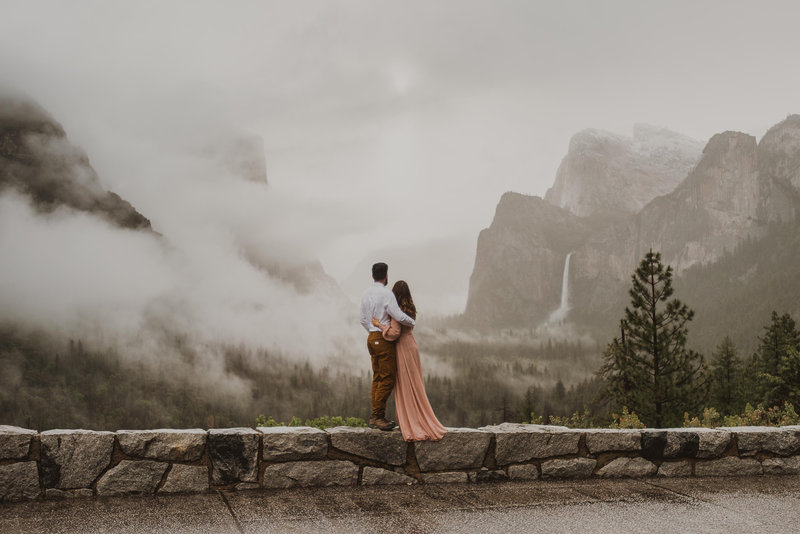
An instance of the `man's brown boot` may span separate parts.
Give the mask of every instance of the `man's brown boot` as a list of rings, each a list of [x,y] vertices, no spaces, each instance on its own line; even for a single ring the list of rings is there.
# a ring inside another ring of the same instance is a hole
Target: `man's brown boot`
[[[369,428],[377,429],[385,431],[391,431],[395,426],[395,424],[386,420],[383,418],[375,418],[371,417],[368,424]]]

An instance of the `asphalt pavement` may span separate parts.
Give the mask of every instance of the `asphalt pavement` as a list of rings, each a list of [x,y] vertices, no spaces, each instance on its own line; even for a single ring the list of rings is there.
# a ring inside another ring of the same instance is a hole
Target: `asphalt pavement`
[[[489,533],[538,532],[615,533],[632,532],[663,533],[800,533],[800,476],[725,478],[551,481],[435,485],[266,490],[188,495],[69,499],[0,504],[0,533],[205,533],[318,532]]]

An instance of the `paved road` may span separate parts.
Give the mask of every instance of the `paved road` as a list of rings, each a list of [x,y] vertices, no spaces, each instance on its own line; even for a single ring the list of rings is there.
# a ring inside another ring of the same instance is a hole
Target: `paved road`
[[[336,488],[225,493],[183,496],[141,496],[50,501],[0,505],[0,533],[137,533],[158,532],[191,533],[324,532],[399,532],[418,533],[441,532],[475,533],[496,532],[579,532],[583,534],[614,532],[681,533],[685,532],[726,533],[800,532],[800,476],[779,477],[682,479],[554,481],[468,485],[444,485]]]

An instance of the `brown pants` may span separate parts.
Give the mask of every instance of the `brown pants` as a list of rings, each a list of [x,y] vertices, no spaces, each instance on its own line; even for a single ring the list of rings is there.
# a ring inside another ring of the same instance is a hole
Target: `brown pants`
[[[395,343],[384,339],[381,332],[370,332],[368,338],[368,350],[371,356],[373,372],[373,378],[371,388],[371,395],[372,405],[371,416],[377,418],[385,418],[386,402],[394,387],[396,379],[397,357]]]

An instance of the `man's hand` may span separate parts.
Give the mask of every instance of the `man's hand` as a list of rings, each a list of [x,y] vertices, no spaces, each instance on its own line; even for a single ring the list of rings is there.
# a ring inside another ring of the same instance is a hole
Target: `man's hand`
[[[381,328],[382,326],[382,325],[378,319],[377,317],[373,317],[372,320],[372,324],[377,327]]]

